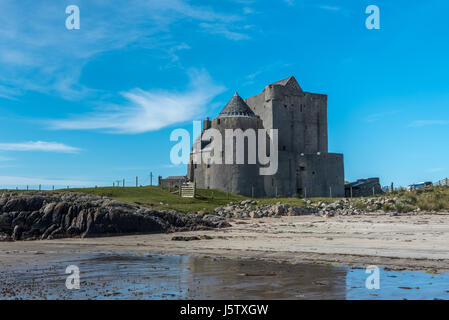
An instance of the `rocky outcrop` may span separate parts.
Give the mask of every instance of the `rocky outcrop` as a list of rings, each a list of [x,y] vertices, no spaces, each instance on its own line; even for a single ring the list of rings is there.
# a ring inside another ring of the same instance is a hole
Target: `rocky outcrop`
[[[256,218],[271,217],[290,216],[313,215],[329,217],[341,215],[363,215],[369,212],[379,212],[384,210],[389,207],[394,209],[398,206],[406,205],[406,200],[397,198],[373,198],[359,199],[352,201],[349,199],[339,200],[329,203],[322,201],[314,202],[310,200],[303,200],[303,206],[292,206],[285,204],[279,202],[273,205],[260,205],[257,201],[251,200],[246,200],[235,203],[231,202],[226,206],[216,208],[215,211],[218,215],[227,218]],[[418,213],[420,209],[414,209],[411,213]]]
[[[229,226],[223,217],[197,214],[187,215],[182,213],[157,210],[145,207],[123,203],[102,197],[90,195],[71,193],[58,194],[40,193],[29,194],[3,193],[0,198],[0,241],[49,239],[69,237],[88,237],[145,233],[163,233],[177,231],[199,230]]]
[[[301,206],[291,206],[288,204],[278,203],[274,205],[259,205],[258,201],[250,200],[246,200],[236,203],[231,202],[227,206],[216,208],[215,212],[220,216],[228,218],[260,218],[267,217],[292,216],[316,214],[320,211],[315,207]]]

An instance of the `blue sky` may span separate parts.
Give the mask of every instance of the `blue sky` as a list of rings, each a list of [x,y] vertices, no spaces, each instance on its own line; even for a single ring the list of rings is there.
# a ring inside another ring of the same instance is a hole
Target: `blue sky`
[[[238,0],[202,1],[172,0],[80,1],[0,0],[0,187],[33,186],[76,186],[109,185],[124,178],[130,185],[138,175],[141,183],[149,183],[149,173],[165,176],[185,174],[185,167],[170,165],[170,133],[176,128],[192,129],[192,121],[215,116],[237,90],[243,98],[258,94],[269,83],[294,75],[304,90],[328,94],[329,151],[344,153],[346,180],[379,176],[383,185],[404,185],[425,180],[436,181],[449,175],[448,129],[449,121],[448,2],[444,0],[416,1],[352,1],[289,0],[281,1]],[[369,30],[365,27],[366,7],[373,4],[380,8],[381,30]],[[79,5],[81,16],[81,30],[66,30],[67,5]]]

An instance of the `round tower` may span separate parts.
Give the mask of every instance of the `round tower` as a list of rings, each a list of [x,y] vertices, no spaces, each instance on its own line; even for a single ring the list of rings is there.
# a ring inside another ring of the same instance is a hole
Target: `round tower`
[[[259,173],[258,154],[258,129],[263,128],[262,121],[250,108],[238,94],[236,93],[216,118],[211,121],[211,128],[218,130],[221,134],[222,140],[222,149],[221,156],[222,164],[214,164],[206,165],[206,168],[209,187],[228,191],[242,195],[260,197],[265,195],[263,185],[263,180]],[[244,156],[240,158],[240,164],[237,158],[237,148],[240,142],[243,146]]]

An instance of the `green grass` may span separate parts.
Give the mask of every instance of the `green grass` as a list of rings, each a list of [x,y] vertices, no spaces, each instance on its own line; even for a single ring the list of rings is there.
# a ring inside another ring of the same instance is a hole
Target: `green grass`
[[[229,199],[227,192],[218,190],[206,189],[197,189],[197,196],[195,199],[187,198],[181,198],[175,190],[162,189],[156,186],[152,187],[147,186],[138,188],[128,187],[124,188],[120,187],[86,188],[53,191],[54,193],[69,192],[76,192],[108,197],[123,202],[156,208],[157,209],[174,210],[186,213],[191,212],[198,212],[213,213],[215,208],[226,205],[230,202],[235,202],[245,200],[250,198],[229,193]],[[449,187],[433,187],[422,190],[410,192],[404,191],[398,191],[384,195],[385,198],[399,198],[405,201],[394,205],[388,204],[384,205],[383,209],[387,211],[409,212],[418,208],[427,211],[449,211]],[[304,206],[305,202],[301,199],[297,197],[280,197],[278,198],[256,198],[260,205],[272,205],[279,202],[288,204],[292,206]],[[331,203],[342,198],[312,198],[313,202],[323,201],[327,203]],[[362,203],[360,199],[352,199],[353,205],[362,209],[366,209],[367,205]],[[367,197],[368,198],[376,198],[380,195]]]
[[[406,204],[422,210],[433,211],[449,211],[449,186],[440,186],[438,187],[432,187],[420,190],[417,190],[412,192],[400,191],[393,193],[394,196],[401,198],[406,200]]]
[[[213,213],[215,208],[226,205],[230,202],[236,202],[246,200],[251,198],[238,195],[219,190],[211,189],[197,189],[196,198],[182,198],[178,195],[177,190],[173,190],[163,189],[159,187],[142,187],[138,188],[128,187],[124,188],[116,187],[107,187],[105,188],[71,189],[70,192],[78,192],[104,196],[123,202],[152,207],[158,209],[175,210],[186,213],[191,212],[198,212]],[[293,206],[305,206],[304,200],[294,197],[290,198],[280,197],[278,198],[256,198],[260,205],[272,205],[279,202],[283,203],[287,203]],[[321,201],[332,202],[338,199],[321,198],[317,198],[313,201]],[[57,192],[66,192],[66,190],[54,191]]]
[[[397,198],[403,200],[402,202],[393,204],[385,204],[382,208],[383,210],[388,212],[395,211],[403,213],[412,211],[418,209],[425,211],[435,211],[439,212],[444,211],[449,211],[449,186],[436,186],[410,192],[403,190],[396,191],[392,193],[386,193],[383,197],[387,199]],[[366,209],[367,205],[354,198],[354,205],[361,209]],[[380,196],[378,195],[366,198],[377,198]]]
[[[93,188],[81,189],[71,189],[70,192],[78,192],[108,197],[118,201],[152,207],[157,209],[174,210],[187,213],[190,212],[197,212],[202,211],[206,213],[212,213],[215,208],[226,204],[232,201],[243,201],[245,197],[229,193],[229,200],[227,193],[222,191],[206,189],[197,189],[197,195],[195,199],[189,198],[181,198],[175,189],[170,191],[156,186],[151,187],[141,187],[137,188],[129,187],[124,188],[120,187]],[[54,192],[67,192],[65,190]]]
[[[236,202],[252,198],[238,195],[219,190],[207,189],[197,189],[197,195],[195,199],[189,198],[182,198],[178,195],[177,190],[169,190],[156,186],[148,187],[112,187],[84,188],[62,189],[54,191],[45,191],[52,193],[75,192],[103,196],[122,202],[151,207],[158,209],[174,210],[186,213],[191,212],[198,212],[213,213],[215,208],[226,205],[230,202]],[[304,206],[305,204],[302,199],[295,197],[290,198],[282,197],[277,198],[256,198],[260,205],[272,205],[279,202],[283,203],[287,203],[293,206]],[[325,201],[329,203],[338,200],[335,198],[331,199],[327,198],[317,198],[313,201]],[[20,189],[18,192],[27,192]],[[31,193],[37,191],[27,191]],[[16,190],[9,190],[14,192]]]

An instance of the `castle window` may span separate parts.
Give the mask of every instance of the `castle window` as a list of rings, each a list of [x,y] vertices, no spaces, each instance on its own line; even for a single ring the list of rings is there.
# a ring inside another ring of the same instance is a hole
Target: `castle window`
[[[284,152],[286,150],[286,146],[283,146],[282,149]]]
[[[300,169],[300,171],[305,171],[305,167],[301,166]]]
[[[197,169],[197,164],[196,165],[195,163],[194,168]]]
[[[207,164],[207,168],[210,168],[210,164]]]
[[[300,108],[300,112],[303,112],[303,105],[301,103]]]
[[[220,119],[217,119],[217,124],[220,124]]]
[[[284,104],[284,107],[287,108],[287,106],[288,105]]]

